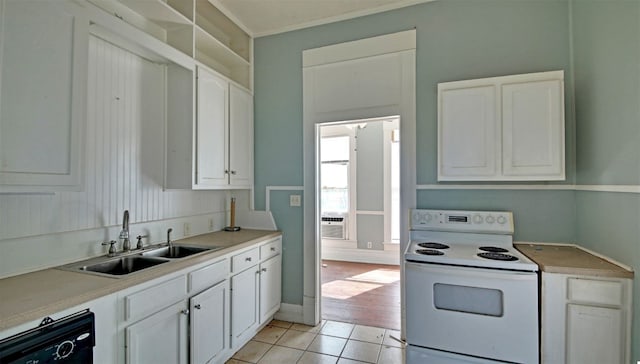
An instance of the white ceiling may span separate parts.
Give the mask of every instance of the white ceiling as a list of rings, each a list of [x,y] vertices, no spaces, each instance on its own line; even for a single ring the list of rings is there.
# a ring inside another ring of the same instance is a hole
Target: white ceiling
[[[209,0],[246,31],[254,37],[264,36],[307,27],[343,20],[412,5],[433,0]]]

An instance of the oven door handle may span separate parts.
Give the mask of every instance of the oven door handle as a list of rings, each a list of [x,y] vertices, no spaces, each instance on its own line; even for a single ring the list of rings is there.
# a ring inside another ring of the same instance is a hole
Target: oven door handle
[[[525,281],[537,279],[537,275],[536,272],[523,271],[513,271],[492,269],[472,267],[454,266],[438,265],[425,263],[405,262],[405,270],[414,270],[427,273],[444,274],[448,276],[453,276],[496,279],[505,280],[521,280]]]

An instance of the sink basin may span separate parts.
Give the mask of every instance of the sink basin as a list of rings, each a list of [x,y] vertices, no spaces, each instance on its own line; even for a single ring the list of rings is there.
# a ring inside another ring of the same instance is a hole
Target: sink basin
[[[167,246],[155,249],[142,253],[143,256],[147,257],[157,257],[162,258],[177,259],[187,257],[201,252],[214,250],[217,249],[221,249],[218,247],[200,247],[196,246],[176,245],[170,246],[172,247]]]
[[[135,256],[126,256],[117,258],[94,264],[81,266],[78,269],[86,271],[118,276],[121,275],[125,275],[167,262],[167,260],[155,259],[147,257]]]

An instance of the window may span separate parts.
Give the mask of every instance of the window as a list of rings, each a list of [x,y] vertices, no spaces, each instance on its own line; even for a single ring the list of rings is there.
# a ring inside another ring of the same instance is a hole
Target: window
[[[321,139],[321,209],[322,213],[348,213],[349,209],[349,136],[340,136],[338,137],[325,137]]]

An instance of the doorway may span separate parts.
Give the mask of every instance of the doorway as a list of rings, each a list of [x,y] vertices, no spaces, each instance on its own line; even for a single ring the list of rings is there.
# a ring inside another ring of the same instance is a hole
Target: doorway
[[[399,116],[393,116],[323,124],[319,126],[317,163],[320,183],[317,188],[320,204],[319,220],[321,247],[321,310],[323,319],[394,329],[400,329],[400,269],[399,265],[400,219],[400,190],[399,186],[400,164]]]

